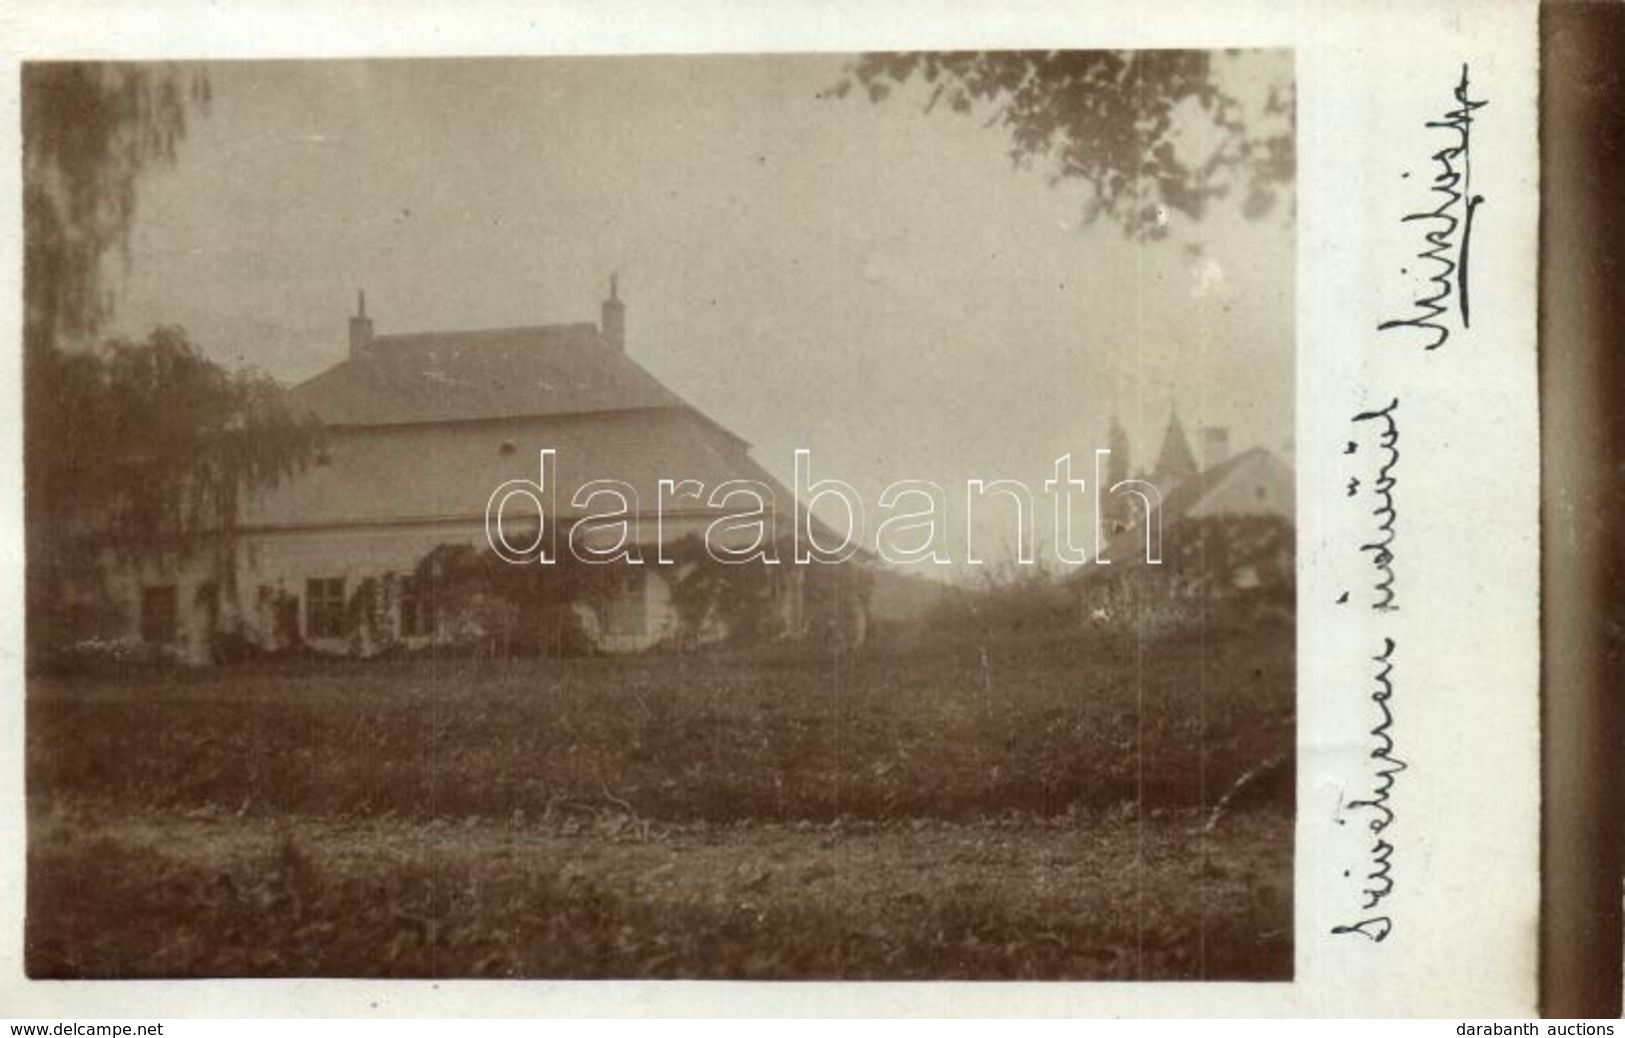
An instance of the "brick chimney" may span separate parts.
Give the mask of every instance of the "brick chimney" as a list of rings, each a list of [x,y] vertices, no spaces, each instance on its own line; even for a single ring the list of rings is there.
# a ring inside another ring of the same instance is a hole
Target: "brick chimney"
[[[609,296],[602,304],[600,330],[603,337],[613,348],[620,352],[625,353],[625,306],[618,298],[618,274],[611,274]]]
[[[1202,467],[1204,471],[1212,468],[1228,460],[1229,456],[1229,432],[1227,427],[1210,427],[1202,428],[1201,434],[1202,454]]]
[[[352,359],[359,357],[372,343],[373,335],[373,321],[366,315],[364,291],[358,291],[358,313],[349,319],[349,354]]]

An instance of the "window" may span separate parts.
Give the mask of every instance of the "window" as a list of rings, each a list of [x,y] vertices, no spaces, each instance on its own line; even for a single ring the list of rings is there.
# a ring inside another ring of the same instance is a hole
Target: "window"
[[[435,620],[432,595],[426,581],[413,577],[407,577],[401,582],[399,606],[400,612],[400,636],[405,637],[423,637],[433,635],[435,627]]]
[[[144,587],[142,592],[140,626],[142,641],[152,644],[168,644],[176,641],[178,624],[177,593],[174,585]]]
[[[345,607],[344,578],[319,578],[307,580],[306,598],[307,616],[306,632],[308,638],[329,638],[342,637],[345,630]]]
[[[614,572],[611,578],[603,614],[605,634],[612,636],[635,636],[644,634],[647,627],[647,602],[642,571],[630,568],[621,568]]]

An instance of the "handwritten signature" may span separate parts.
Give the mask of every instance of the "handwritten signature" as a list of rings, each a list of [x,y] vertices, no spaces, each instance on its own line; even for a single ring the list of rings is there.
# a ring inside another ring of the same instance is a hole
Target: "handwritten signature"
[[[1393,715],[1395,638],[1384,636],[1381,650],[1370,658],[1377,665],[1369,698],[1378,718],[1369,732],[1374,742],[1368,756],[1371,766],[1369,795],[1341,803],[1336,824],[1348,825],[1348,815],[1364,815],[1370,842],[1363,848],[1364,862],[1360,867],[1359,920],[1332,927],[1333,935],[1357,934],[1377,943],[1385,940],[1394,927],[1391,916],[1378,910],[1394,890],[1393,859],[1395,847],[1384,835],[1396,818],[1390,799],[1398,774],[1408,765],[1394,754]],[[1350,419],[1356,425],[1372,423],[1376,431],[1376,475],[1369,492],[1375,506],[1370,510],[1376,531],[1359,546],[1374,571],[1371,586],[1371,609],[1380,614],[1398,611],[1393,547],[1399,520],[1397,501],[1399,450],[1398,397],[1385,406],[1362,411]],[[1361,492],[1362,480],[1355,476],[1346,487],[1351,499]],[[1350,439],[1343,453],[1356,454],[1360,444]],[[1353,868],[1343,871],[1344,878],[1354,878]],[[1338,602],[1348,604],[1347,591]]]
[[[1429,190],[1435,207],[1403,215],[1401,223],[1419,222],[1424,227],[1423,246],[1414,256],[1425,265],[1422,293],[1412,301],[1412,314],[1380,323],[1377,330],[1413,329],[1428,336],[1423,348],[1432,351],[1448,341],[1452,329],[1447,320],[1453,299],[1463,329],[1471,327],[1470,254],[1474,216],[1485,197],[1473,193],[1471,185],[1471,130],[1475,112],[1489,102],[1470,98],[1469,65],[1463,64],[1459,80],[1452,93],[1457,107],[1424,124],[1427,129],[1447,132],[1450,142],[1431,155],[1434,173]],[[1401,268],[1401,274],[1409,274],[1409,268]]]
[[[1395,505],[1395,493],[1398,481],[1395,472],[1400,456],[1398,447],[1399,433],[1395,414],[1400,403],[1395,397],[1387,407],[1361,412],[1352,418],[1355,423],[1380,421],[1382,426],[1377,446],[1382,458],[1371,493],[1377,502],[1371,513],[1377,520],[1374,536],[1360,545],[1359,550],[1366,555],[1378,576],[1372,587],[1376,597],[1371,608],[1379,612],[1394,612],[1398,610],[1393,546],[1397,533],[1398,515]],[[1350,497],[1359,491],[1360,480],[1352,479],[1347,489]]]
[[[1370,869],[1362,877],[1360,912],[1367,914],[1356,922],[1334,926],[1331,932],[1338,935],[1357,934],[1375,942],[1382,942],[1393,929],[1392,917],[1375,912],[1395,889],[1392,858],[1395,848],[1383,835],[1396,819],[1389,799],[1399,774],[1409,766],[1394,754],[1395,743],[1391,730],[1395,718],[1390,703],[1394,693],[1393,659],[1396,649],[1395,639],[1384,637],[1382,650],[1371,658],[1379,665],[1370,699],[1377,711],[1378,721],[1370,731],[1376,742],[1368,756],[1375,766],[1372,773],[1372,792],[1367,798],[1347,801],[1341,805],[1340,813],[1362,812],[1368,815],[1367,828],[1372,838],[1366,852],[1366,867]],[[1337,824],[1344,825],[1348,820],[1340,817]],[[1344,877],[1350,877],[1352,870],[1344,870]]]

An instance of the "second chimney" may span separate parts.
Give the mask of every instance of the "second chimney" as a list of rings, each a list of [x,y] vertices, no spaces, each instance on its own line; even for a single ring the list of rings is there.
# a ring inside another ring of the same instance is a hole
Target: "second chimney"
[[[358,313],[349,319],[349,354],[352,359],[359,357],[371,344],[373,337],[373,323],[366,313],[364,291],[358,291]]]
[[[618,297],[618,275],[612,274],[610,278],[609,297],[602,302],[600,331],[604,339],[619,352],[625,353],[625,307]]]
[[[1202,466],[1204,470],[1213,468],[1229,459],[1229,433],[1227,427],[1204,427],[1201,432],[1202,452]]]

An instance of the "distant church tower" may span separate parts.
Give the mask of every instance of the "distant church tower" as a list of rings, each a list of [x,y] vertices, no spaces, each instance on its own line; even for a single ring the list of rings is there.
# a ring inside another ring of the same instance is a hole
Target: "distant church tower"
[[[1166,494],[1197,473],[1198,467],[1188,439],[1175,409],[1172,414],[1155,467],[1151,475],[1151,482]]]
[[[1110,494],[1110,488],[1129,478],[1130,464],[1130,446],[1127,434],[1114,413],[1108,433],[1107,446],[1110,452],[1107,464],[1104,485],[1097,490],[1102,496],[1101,515],[1110,528],[1126,529],[1132,520],[1131,506],[1133,494]]]

